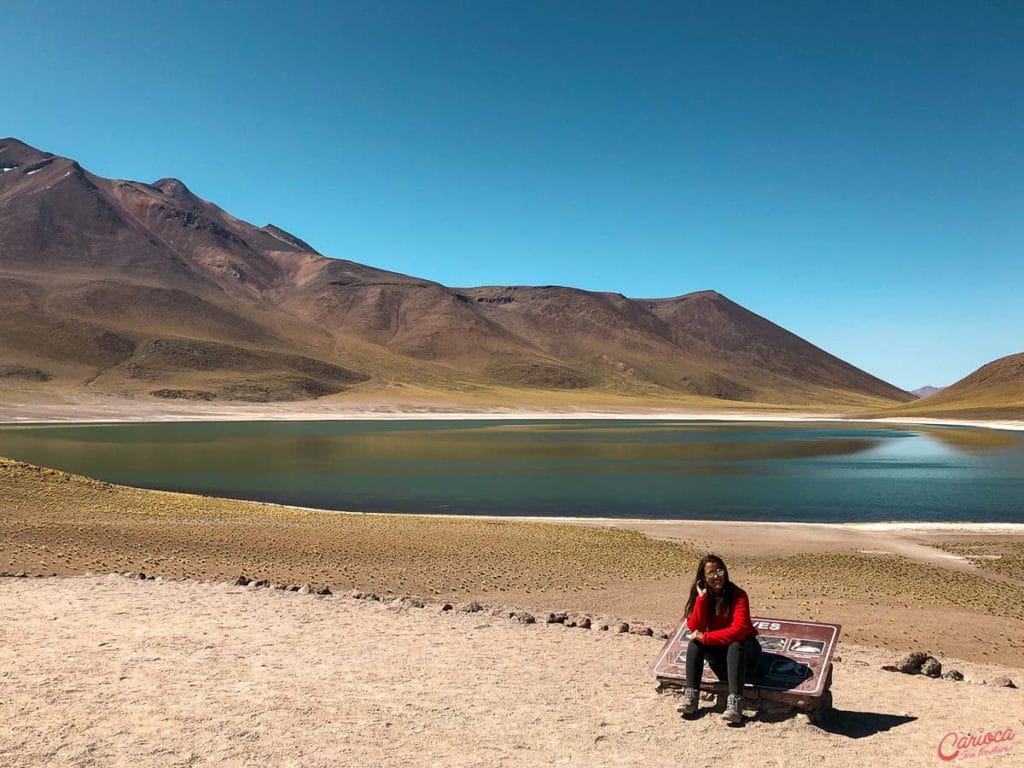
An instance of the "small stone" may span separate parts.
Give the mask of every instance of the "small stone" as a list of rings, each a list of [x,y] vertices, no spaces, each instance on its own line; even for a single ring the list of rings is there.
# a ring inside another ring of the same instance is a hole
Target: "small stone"
[[[896,664],[885,664],[880,667],[881,670],[891,672],[900,672]]]
[[[942,674],[942,678],[947,680],[960,682],[964,680],[963,674],[957,670],[953,669]]]
[[[359,600],[364,599],[365,596],[364,593],[358,590],[353,590],[349,592],[348,597],[355,600]]]
[[[669,634],[663,631],[658,631],[655,636],[659,639],[665,640],[669,638]]]
[[[377,602],[381,601],[380,596],[376,593],[369,592],[365,594],[363,598],[364,600]]]
[[[461,607],[460,611],[471,613],[479,612],[483,610],[483,606],[475,601],[473,601]]]
[[[592,621],[590,617],[583,616],[576,623],[576,627],[584,629],[590,629],[592,626]]]
[[[312,592],[312,588],[309,583],[305,583],[297,590],[301,594],[309,594]]]
[[[524,624],[532,624],[536,623],[536,619],[534,615],[528,612],[523,611],[516,613],[514,617],[519,623]]]
[[[614,630],[619,633],[628,633],[630,630],[630,625],[625,622],[621,622],[615,625]]]
[[[566,623],[569,617],[567,613],[562,612],[558,613],[549,613],[547,617],[546,623],[551,624],[555,623],[564,624]]]
[[[17,578],[27,578],[27,573],[23,571],[18,572],[13,575]]]
[[[833,657],[833,662],[838,663],[842,663],[843,660],[841,655],[836,655],[834,656]]]
[[[137,574],[136,578],[139,580],[146,580],[147,578],[146,574],[142,572],[141,572]]]
[[[921,674],[933,678],[937,678],[941,676],[942,670],[942,665],[938,660],[931,656],[929,656],[922,665],[920,669]]]
[[[443,603],[440,608],[440,612],[445,612],[452,611],[454,606],[450,603]]]
[[[653,635],[653,631],[650,627],[637,625],[630,628],[629,631],[631,634],[645,636],[649,636]]]
[[[598,626],[598,631],[608,631],[609,629],[609,625],[607,624],[602,624]]]
[[[243,575],[238,575],[231,583],[236,586],[246,586],[250,583],[250,579]]]
[[[293,592],[299,592],[301,588],[299,585],[298,585],[293,584],[288,586],[288,591]]]
[[[923,663],[929,658],[927,653],[916,651],[910,653],[895,663],[898,671],[905,674],[916,674],[920,673]]]
[[[1006,676],[1000,676],[988,681],[988,685],[996,687],[1017,688],[1017,686],[1012,679]]]
[[[315,594],[322,596],[329,596],[333,594],[328,586],[324,586],[315,590]]]
[[[415,597],[403,597],[402,600],[403,604],[409,607],[414,608],[425,608],[425,602],[421,598]]]

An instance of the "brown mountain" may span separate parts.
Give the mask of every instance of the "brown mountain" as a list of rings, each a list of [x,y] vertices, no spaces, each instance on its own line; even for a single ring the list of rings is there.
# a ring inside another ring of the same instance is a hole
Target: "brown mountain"
[[[956,383],[923,398],[892,409],[880,415],[893,416],[916,416],[1020,420],[1024,418],[1024,353],[1018,353],[998,359],[983,366]]]
[[[41,152],[15,139],[0,140],[0,370],[0,388],[27,391],[75,391],[136,396],[261,400],[380,394],[401,399],[403,390],[424,397],[489,399],[494,402],[570,403],[608,400],[719,404],[723,401],[821,407],[852,406],[877,407],[912,399],[910,395],[848,364],[712,291],[665,299],[639,299],[554,286],[456,288],[347,261],[326,258],[298,238],[274,226],[256,227],[195,196],[177,179],[162,179],[151,184],[97,177],[72,160]]]

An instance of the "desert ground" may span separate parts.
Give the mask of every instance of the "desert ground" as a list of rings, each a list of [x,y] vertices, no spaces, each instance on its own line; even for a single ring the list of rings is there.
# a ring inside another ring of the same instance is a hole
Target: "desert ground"
[[[0,765],[618,765],[676,765],[698,759],[717,764],[811,765],[827,753],[837,766],[900,760],[912,765],[939,764],[938,743],[948,735],[1024,729],[1024,694],[994,684],[1002,676],[1024,685],[1024,525],[816,525],[634,520],[529,520],[339,513],[128,488],[5,459],[0,464],[0,665]],[[707,550],[725,557],[732,578],[750,592],[754,615],[843,624],[833,685],[835,710],[819,722],[754,713],[742,729],[727,728],[705,701],[705,714],[689,722],[676,715],[672,694],[657,693],[648,669],[678,619],[697,560]],[[963,683],[881,671],[880,667],[911,650],[924,650],[966,675]],[[1008,750],[978,755],[979,764],[1019,764],[1019,738],[1001,743]],[[544,623],[550,610],[592,618],[591,630]],[[260,590],[231,584],[239,574],[271,585]],[[507,616],[525,610],[538,618],[527,626]],[[623,621],[654,636],[614,631]],[[352,591],[377,594],[380,600],[354,599]],[[304,594],[327,586],[332,595]],[[476,601],[481,612],[461,610]]]
[[[878,671],[888,653],[845,643],[834,676],[835,709],[817,725],[800,717],[764,718],[754,713],[741,729],[725,726],[709,700],[695,719],[681,720],[671,695],[657,693],[647,669],[662,643],[649,637],[539,623],[527,626],[489,612],[441,611],[435,602],[425,607],[198,582],[142,581],[116,576],[0,580],[0,677],[5,683],[0,705],[0,764],[7,766],[342,766],[746,765],[792,766],[833,765],[937,765],[940,741],[948,753],[956,749],[947,735],[1023,729],[1024,701],[1020,690],[980,684],[1006,672],[991,665],[957,662],[967,681],[957,682]],[[1018,765],[1023,747],[1016,736],[995,746],[1008,751],[978,758],[977,765]]]

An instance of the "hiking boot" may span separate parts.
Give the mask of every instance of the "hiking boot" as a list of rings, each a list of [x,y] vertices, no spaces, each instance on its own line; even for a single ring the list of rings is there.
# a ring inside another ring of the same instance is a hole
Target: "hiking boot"
[[[737,724],[742,723],[742,696],[730,694],[727,699],[727,705],[722,715],[723,719],[730,723]]]
[[[677,711],[682,714],[692,714],[697,711],[699,703],[699,691],[693,688],[685,688],[680,702],[677,706]]]

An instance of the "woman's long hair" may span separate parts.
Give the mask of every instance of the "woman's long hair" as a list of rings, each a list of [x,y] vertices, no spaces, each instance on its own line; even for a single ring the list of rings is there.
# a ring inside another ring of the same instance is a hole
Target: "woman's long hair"
[[[725,571],[724,584],[722,595],[723,612],[727,614],[731,603],[733,586],[730,580],[726,564],[719,556],[709,553],[702,558],[698,565],[694,581],[691,586],[689,596],[684,613],[684,617],[689,617],[693,611],[698,594],[697,587],[697,582],[705,582],[705,588],[710,589],[705,580],[704,569],[706,564],[713,563]]]

